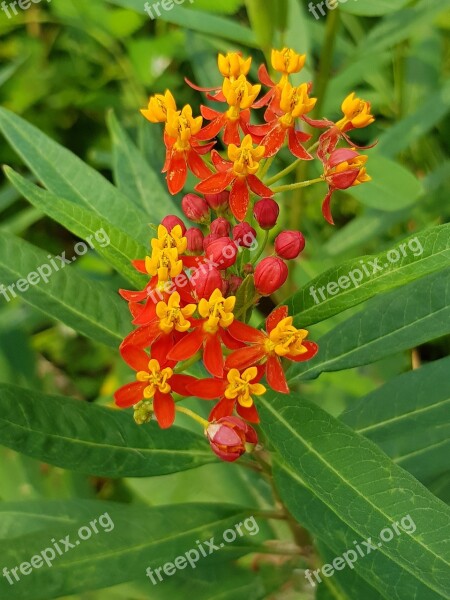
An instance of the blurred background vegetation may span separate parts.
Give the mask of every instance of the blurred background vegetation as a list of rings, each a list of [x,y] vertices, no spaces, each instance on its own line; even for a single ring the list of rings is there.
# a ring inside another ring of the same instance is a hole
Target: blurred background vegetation
[[[0,11],[0,103],[28,120],[113,180],[116,142],[108,130],[107,115],[111,108],[152,167],[161,171],[163,148],[158,127],[152,127],[138,114],[150,95],[170,87],[180,105],[190,102],[197,110],[203,98],[184,83],[185,75],[201,85],[220,84],[215,54],[238,49],[254,57],[252,76],[256,80],[257,67],[270,53],[270,48],[286,45],[308,54],[307,66],[297,81],[314,80],[314,95],[320,98],[316,115],[337,119],[341,102],[351,90],[371,101],[378,121],[369,129],[354,136],[361,144],[380,140],[367,165],[375,183],[369,188],[339,194],[334,201],[335,229],[324,222],[320,210],[323,188],[286,196],[280,228],[299,226],[307,238],[308,246],[285,291],[291,292],[338,261],[391,248],[408,234],[448,220],[450,123],[447,117],[450,104],[450,2],[446,0],[364,0],[343,4],[325,18],[315,19],[304,0],[200,0],[177,7],[153,21],[143,11],[144,0],[55,0],[34,5],[10,19]],[[20,301],[5,302],[0,298],[0,380],[31,388],[109,404],[113,392],[128,371],[111,351],[91,342]],[[0,499],[5,500],[40,498],[95,497],[156,502],[223,499],[221,479],[240,477],[226,465],[149,480],[112,481],[96,480],[43,465],[7,450],[0,450]],[[351,373],[327,374],[312,383],[302,384],[305,393],[335,415],[351,402],[417,362],[448,355],[448,339],[418,348],[412,357],[407,352]],[[30,205],[2,178],[0,185],[0,225],[54,254],[72,249],[76,238]],[[92,251],[73,266],[117,289],[122,282]],[[2,139],[0,161],[24,171],[19,158]],[[340,321],[340,316],[314,327],[314,339]],[[237,486],[228,501],[245,502],[245,493]],[[146,597],[126,591],[117,590],[117,598]],[[304,178],[312,174],[305,165],[296,175]],[[104,598],[103,591],[82,598]]]

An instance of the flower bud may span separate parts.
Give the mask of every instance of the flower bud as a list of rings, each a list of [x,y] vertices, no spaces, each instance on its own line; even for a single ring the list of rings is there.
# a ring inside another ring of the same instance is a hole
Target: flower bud
[[[254,216],[260,227],[265,230],[270,230],[276,225],[279,214],[279,207],[277,203],[271,198],[263,198],[254,204]]]
[[[243,266],[243,273],[246,275],[250,275],[254,273],[254,266],[250,263],[248,263]]]
[[[235,264],[237,257],[237,248],[235,243],[228,237],[221,237],[208,244],[205,248],[205,253],[208,259],[212,260],[217,268],[220,270],[224,270]]]
[[[221,237],[225,237],[230,235],[231,231],[231,224],[226,219],[222,217],[218,217],[218,218],[212,221],[210,226],[210,230],[211,234],[216,234]]]
[[[279,258],[275,257],[269,257],[262,260],[257,266],[255,270],[255,286],[258,293],[263,296],[269,296],[280,288],[285,282],[288,276],[288,268],[285,262]]]
[[[276,237],[274,246],[276,254],[282,259],[289,260],[297,258],[304,249],[306,242],[304,237],[301,232],[288,230],[281,233]]]
[[[227,462],[234,462],[247,451],[252,452],[258,441],[257,435],[254,429],[240,418],[232,416],[220,418],[217,422],[211,423],[207,428],[205,433],[213,451],[218,457]]]
[[[205,194],[205,199],[211,209],[217,212],[224,212],[228,208],[229,204],[229,198],[230,192],[225,191],[215,194]]]
[[[234,295],[239,288],[242,284],[243,282],[243,278],[236,275],[232,275],[229,279],[228,293],[232,295]]]
[[[187,249],[190,253],[200,255],[203,251],[203,245],[204,237],[202,232],[199,228],[194,227],[187,229],[185,236],[187,239]]]
[[[186,194],[186,195],[181,202],[181,207],[184,213],[189,220],[195,223],[205,223],[209,218],[209,208],[208,204],[205,199],[195,195],[196,194]]]
[[[223,285],[221,273],[218,269],[204,264],[195,271],[191,279],[191,285],[195,295],[198,300],[205,298],[209,299],[216,288],[221,290]]]
[[[210,233],[204,237],[203,246],[204,249],[206,249],[209,244],[216,240],[222,237],[216,234],[212,234]]]
[[[233,228],[233,238],[238,246],[246,248],[250,248],[255,242],[257,234],[255,229],[248,223],[244,221],[240,223]]]
[[[181,227],[183,236],[186,232],[186,227],[182,220],[178,217],[175,215],[167,215],[162,221],[161,223],[168,231],[170,233],[174,227],[178,225]]]

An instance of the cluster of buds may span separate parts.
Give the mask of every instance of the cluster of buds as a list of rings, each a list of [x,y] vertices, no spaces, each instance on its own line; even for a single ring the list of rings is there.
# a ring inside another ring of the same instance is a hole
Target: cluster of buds
[[[326,219],[331,222],[330,200],[334,191],[370,180],[365,169],[366,156],[359,155],[348,135],[351,130],[371,124],[370,104],[351,95],[342,103],[343,118],[335,123],[325,119],[313,120],[309,116],[316,103],[311,84],[292,85],[289,77],[303,68],[306,57],[288,49],[272,52],[272,68],[281,75],[278,82],[273,81],[264,65],[259,68],[259,84],[247,80],[252,58],[244,58],[238,53],[219,55],[218,64],[224,83],[218,88],[202,89],[187,81],[190,86],[205,93],[209,100],[227,106],[222,112],[202,105],[201,116],[194,117],[189,104],[179,110],[170,91],[153,96],[143,114],[151,123],[164,123],[165,162],[164,166],[169,192],[174,195],[183,190],[190,170],[199,181],[193,192],[182,197],[181,206],[186,222],[169,214],[157,228],[149,256],[132,262],[136,269],[148,277],[147,285],[140,291],[120,290],[122,297],[127,301],[135,328],[121,344],[120,351],[125,362],[136,371],[136,381],[120,388],[115,395],[116,405],[122,408],[134,407],[135,421],[140,425],[155,419],[161,428],[171,427],[180,411],[200,423],[213,450],[222,460],[233,461],[257,445],[257,436],[254,426],[260,422],[256,403],[268,386],[278,393],[289,394],[285,371],[286,363],[311,360],[318,351],[317,344],[307,340],[308,331],[296,328],[286,306],[277,307],[267,318],[264,331],[248,325],[251,312],[262,296],[270,296],[279,291],[288,278],[290,261],[298,259],[306,245],[301,231],[289,230],[273,233],[279,218],[279,206],[274,197],[286,188],[272,187],[285,173],[267,178],[274,157],[286,145],[297,161],[312,160],[314,149],[323,165],[323,174],[316,182],[326,182],[329,188],[322,209]],[[183,400],[193,395],[213,403],[207,420],[183,406]],[[264,124],[251,125],[251,112],[264,108]],[[205,376],[197,377],[187,374],[192,364],[203,363]],[[312,137],[306,129],[325,129],[310,148],[303,147]],[[226,150],[223,154],[214,148],[220,139]],[[263,85],[269,90],[258,100]],[[351,147],[338,148],[340,143]]]

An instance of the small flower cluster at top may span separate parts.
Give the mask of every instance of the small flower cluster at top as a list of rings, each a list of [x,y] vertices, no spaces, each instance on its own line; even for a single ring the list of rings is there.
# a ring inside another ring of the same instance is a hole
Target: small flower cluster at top
[[[157,228],[157,234],[151,241],[151,256],[133,262],[136,269],[150,278],[143,291],[119,290],[128,305],[136,327],[121,344],[120,351],[125,362],[136,371],[136,381],[120,388],[115,394],[116,405],[122,408],[134,407],[134,420],[142,425],[154,418],[162,429],[171,427],[178,412],[188,415],[201,424],[214,452],[223,460],[233,461],[257,444],[257,434],[251,425],[260,422],[255,399],[267,391],[263,381],[276,392],[289,394],[284,363],[305,361],[315,357],[318,346],[307,339],[308,331],[296,328],[286,306],[277,307],[267,318],[264,332],[248,324],[251,312],[262,296],[269,296],[281,288],[288,276],[287,261],[296,259],[305,247],[304,237],[299,231],[281,231],[274,241],[274,255],[263,258],[270,231],[278,223],[279,207],[273,196],[279,192],[325,181],[329,187],[322,208],[325,218],[332,223],[330,203],[333,192],[369,181],[365,166],[367,157],[358,153],[348,135],[352,129],[364,127],[374,122],[369,103],[350,94],[342,103],[343,118],[336,123],[325,119],[313,120],[307,116],[314,108],[317,99],[311,97],[312,84],[291,85],[289,76],[303,69],[305,57],[290,49],[272,52],[272,68],[282,76],[276,84],[263,64],[259,70],[260,84],[254,85],[247,80],[252,58],[245,59],[238,53],[219,55],[218,64],[224,79],[222,87],[207,89],[199,88],[189,81],[189,86],[206,93],[208,100],[227,105],[224,113],[202,105],[201,116],[195,117],[189,104],[179,111],[170,91],[150,97],[148,108],[140,112],[152,123],[163,123],[166,158],[164,166],[169,191],[173,195],[183,191],[189,170],[200,180],[194,189],[199,194],[186,194],[181,203],[184,215],[197,226],[188,227],[178,216],[168,215]],[[325,170],[319,179],[276,188],[270,186],[294,169],[289,167],[271,178],[266,178],[273,159],[286,144],[297,161],[311,160],[314,148]],[[182,405],[181,400],[193,396],[215,402],[207,420]],[[325,130],[308,150],[303,146],[312,136],[302,130],[302,125]],[[185,373],[190,366],[201,361],[209,375],[200,379]],[[264,108],[264,124],[251,124],[251,111]],[[220,136],[227,154],[225,159],[215,148]],[[269,89],[258,101],[262,85]],[[337,148],[341,140],[351,148]]]

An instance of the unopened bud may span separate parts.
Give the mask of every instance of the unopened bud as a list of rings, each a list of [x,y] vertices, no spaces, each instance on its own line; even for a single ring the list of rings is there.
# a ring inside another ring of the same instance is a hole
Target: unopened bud
[[[210,233],[219,235],[221,237],[225,237],[230,235],[231,231],[231,225],[228,220],[222,217],[218,217],[218,218],[212,221],[210,227]]]
[[[211,423],[208,427],[205,432],[214,453],[223,460],[229,462],[234,462],[247,451],[252,451],[257,444],[258,440],[256,432],[253,428],[240,418],[233,416],[228,416],[220,419],[216,422]]]
[[[175,215],[168,215],[162,220],[162,224],[168,231],[170,233],[174,227],[178,225],[180,226],[182,230],[182,234],[184,235],[186,231],[186,227],[182,220],[178,217]]]
[[[233,238],[238,246],[246,248],[252,247],[255,242],[256,238],[256,230],[248,223],[244,221],[240,223],[233,228]]]
[[[269,257],[262,260],[257,266],[255,270],[255,286],[258,293],[263,296],[269,296],[280,288],[285,283],[288,276],[288,268],[285,262],[279,258],[275,257]]]
[[[221,273],[217,268],[207,265],[203,265],[195,271],[191,281],[192,288],[195,295],[198,300],[205,298],[209,299],[216,288],[221,290],[223,285]]]
[[[256,220],[261,228],[265,230],[270,230],[276,225],[279,214],[279,207],[275,200],[271,198],[263,198],[255,203],[253,211]]]
[[[289,260],[297,258],[304,249],[306,244],[305,239],[301,232],[288,230],[290,231],[284,231],[276,237],[274,246],[276,254],[282,259]]]
[[[210,217],[210,210],[208,205],[205,199],[198,196],[194,194],[187,194],[182,200],[181,204],[183,212],[187,218],[196,223],[204,223],[208,221]]]
[[[187,239],[187,250],[191,253],[195,255],[201,254],[203,251],[203,245],[204,237],[202,232],[199,228],[194,227],[187,229],[185,236]]]
[[[207,257],[213,261],[219,270],[224,270],[235,264],[237,257],[237,253],[238,253],[236,245],[229,237],[221,237],[208,244],[205,248],[205,253]]]
[[[229,203],[229,198],[230,192],[225,191],[215,194],[205,194],[205,198],[210,208],[217,212],[223,212],[228,209]]]

